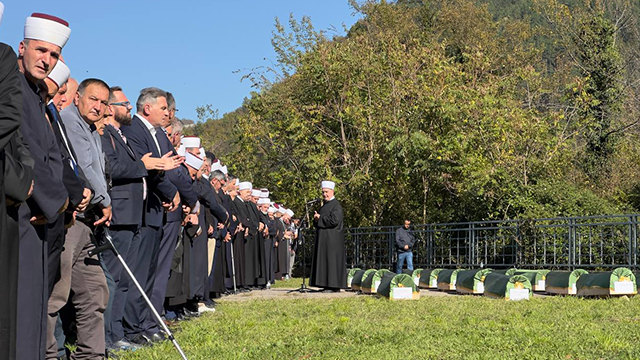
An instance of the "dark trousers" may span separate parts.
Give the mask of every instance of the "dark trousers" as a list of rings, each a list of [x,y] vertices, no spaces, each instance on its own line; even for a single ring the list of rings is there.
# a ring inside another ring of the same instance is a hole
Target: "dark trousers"
[[[102,259],[106,268],[113,279],[114,284],[114,288],[110,290],[109,304],[105,313],[105,324],[106,340],[108,344],[121,340],[124,336],[122,321],[126,301],[129,291],[137,292],[127,274],[124,273],[124,268],[120,262],[111,251],[106,251],[102,253]],[[110,232],[113,243],[116,249],[130,267],[135,263],[138,249],[133,243],[139,246],[140,240],[140,226],[136,225],[111,225]]]
[[[48,294],[50,296],[54,286],[60,275],[60,257],[63,250],[65,235],[64,223],[65,217],[64,215],[60,215],[55,222],[48,224],[47,234],[48,254]]]
[[[19,359],[39,360],[45,357],[47,318],[48,278],[47,273],[48,263],[47,259],[48,249],[46,238],[47,226],[43,225],[34,226],[30,222],[31,212],[26,203],[20,205],[19,214],[19,261],[17,298],[16,353]]]
[[[143,226],[140,231],[141,235],[136,260],[133,265],[129,264],[134,275],[149,298],[152,292],[157,264],[157,256],[160,243],[162,239],[162,228],[150,226]],[[147,304],[142,296],[136,289],[132,289],[127,295],[123,319],[124,319],[123,325],[125,336],[133,336],[143,333],[145,330],[144,326],[147,316],[152,316]]]
[[[157,265],[155,275],[155,279],[152,292],[150,299],[154,307],[159,314],[162,314],[163,306],[167,289],[173,257],[178,239],[181,224],[180,221],[175,221],[166,223],[163,228],[162,239],[159,246],[157,260]],[[145,331],[154,332],[158,332],[158,325],[150,312],[143,326]]]

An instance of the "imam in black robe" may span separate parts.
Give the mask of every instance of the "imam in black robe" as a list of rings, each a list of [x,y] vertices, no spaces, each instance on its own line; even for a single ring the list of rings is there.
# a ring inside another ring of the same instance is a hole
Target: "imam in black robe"
[[[244,229],[232,235],[233,261],[236,284],[236,288],[244,288],[248,285],[246,281],[245,271],[246,267],[245,252],[245,244],[246,242]],[[231,215],[236,217],[235,226],[236,228],[243,223],[242,219],[247,218],[246,207],[243,201],[237,196],[230,202]]]
[[[315,248],[312,264],[310,280],[310,286],[335,289],[346,289],[347,272],[346,269],[346,253],[344,241],[343,224],[343,210],[339,202],[335,198],[325,203],[319,210],[320,218],[314,222],[316,227]]]
[[[18,211],[20,204],[26,200],[33,176],[33,162],[18,130],[22,120],[22,92],[17,63],[17,57],[12,48],[4,43],[0,43],[0,288],[4,290],[0,300],[0,359],[16,359],[17,293],[18,284],[19,250]],[[9,198],[10,204],[6,202],[5,198]]]
[[[289,243],[288,245],[289,240],[284,238],[285,226],[281,218],[278,218],[274,220],[278,231],[277,238],[278,246],[276,249],[277,255],[276,268],[276,272],[275,277],[279,280],[288,273],[289,269],[289,250],[288,252]]]

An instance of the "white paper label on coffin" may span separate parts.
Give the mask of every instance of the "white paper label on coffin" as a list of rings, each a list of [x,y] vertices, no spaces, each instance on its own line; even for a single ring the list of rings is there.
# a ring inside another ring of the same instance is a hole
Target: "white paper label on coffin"
[[[347,287],[351,288],[349,287],[351,287],[352,279],[353,278],[349,278],[348,281]]]
[[[412,288],[408,287],[397,287],[393,289],[392,299],[412,299]]]
[[[478,282],[480,283],[477,283],[476,287],[476,291],[480,293],[484,293],[484,283],[482,282]]]
[[[576,294],[577,292],[577,288],[575,283],[573,284],[572,285],[570,294]]]
[[[381,282],[382,281],[376,280],[378,281],[375,281],[372,291],[373,292],[377,292],[377,290]]]
[[[521,300],[528,300],[529,298],[529,289],[510,289],[509,294],[509,298],[514,301]]]
[[[634,291],[633,282],[629,281],[625,281],[621,282],[617,281],[619,282],[614,282],[614,292],[620,294],[633,294]]]
[[[437,279],[432,279],[431,283],[431,287],[437,287]]]
[[[414,284],[417,286],[419,286],[419,277],[414,277],[413,280],[414,280]]]
[[[539,280],[537,286],[540,288],[544,289],[546,285],[546,281],[544,280]]]

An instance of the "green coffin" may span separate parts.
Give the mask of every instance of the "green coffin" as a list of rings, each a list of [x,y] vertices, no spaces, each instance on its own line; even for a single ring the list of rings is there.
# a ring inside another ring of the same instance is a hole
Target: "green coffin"
[[[378,270],[376,269],[367,269],[362,276],[361,280],[359,284],[357,284],[358,289],[354,289],[355,290],[363,291],[362,290],[365,285],[365,282],[369,276],[376,272]],[[353,285],[352,288],[353,289]]]
[[[632,271],[626,268],[617,268],[612,271],[585,274],[578,279],[576,283],[577,291],[577,295],[582,296],[604,296],[627,295],[633,295],[637,294],[637,289],[636,278]]]
[[[368,275],[366,279],[363,282],[361,288],[362,292],[369,294],[376,293],[382,278],[385,273],[391,273],[391,271],[387,269],[380,269]]]
[[[567,295],[575,295],[577,292],[576,283],[579,278],[588,273],[586,270],[581,269],[577,269],[573,271],[552,271],[546,274],[545,291],[550,294]]]
[[[405,299],[409,300],[414,299],[418,299],[420,295],[419,290],[416,286],[411,276],[407,274],[400,274],[396,275],[391,273],[384,274],[380,285],[378,289],[378,294],[392,300],[398,300]]]
[[[351,284],[351,289],[354,291],[360,291],[364,275],[367,270],[359,270],[357,271],[356,271],[353,277]]]
[[[440,272],[445,269],[438,268],[436,269],[432,269],[422,270],[419,281],[419,286],[422,288],[430,288],[434,289],[437,288],[437,277]]]
[[[447,269],[440,272],[437,277],[437,288],[440,290],[451,291],[455,291],[456,287],[456,281],[458,272],[464,271],[461,269]]]
[[[423,269],[415,269],[412,274],[412,277],[416,286],[419,286],[419,282],[421,274]]]
[[[485,286],[484,295],[493,298],[499,298],[509,300],[517,300],[530,299],[532,292],[532,287],[527,277],[520,275],[513,275],[511,276],[493,272],[486,275],[484,286]]]
[[[479,269],[465,270],[461,271],[457,274],[456,287],[456,292],[467,294],[483,294],[484,290],[484,281],[486,276],[493,270],[486,268],[484,269]]]
[[[406,274],[411,276],[413,272],[413,270],[405,269],[404,269],[402,273]]]
[[[347,280],[347,287],[350,288],[351,288],[351,283],[357,271],[362,270],[359,268],[353,268],[348,271]]]
[[[532,285],[534,291],[538,291],[542,292],[545,291],[546,283],[546,275],[551,271],[547,270],[517,270],[514,275],[522,275],[527,277],[530,281]]]

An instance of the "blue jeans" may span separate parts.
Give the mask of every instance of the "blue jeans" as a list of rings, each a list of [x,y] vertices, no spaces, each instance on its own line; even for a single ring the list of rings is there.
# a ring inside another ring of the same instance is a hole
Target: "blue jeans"
[[[402,273],[402,269],[406,258],[407,265],[407,269],[409,270],[413,270],[413,255],[411,251],[410,251],[402,253],[398,253],[398,259],[397,263],[396,272],[398,274]]]

